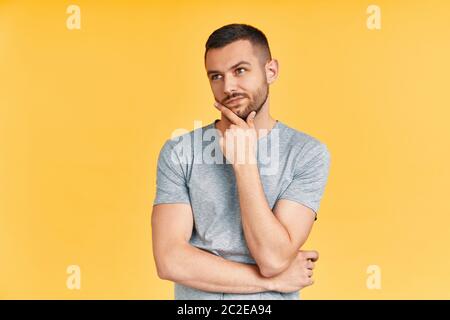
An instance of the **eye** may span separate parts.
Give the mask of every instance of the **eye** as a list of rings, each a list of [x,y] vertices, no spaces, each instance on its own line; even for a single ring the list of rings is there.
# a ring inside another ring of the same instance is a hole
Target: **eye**
[[[239,70],[243,70],[246,71],[246,69],[242,67],[237,69],[236,70],[238,74],[244,73],[243,72],[239,72]]]
[[[221,75],[216,74],[212,76],[211,75],[211,80],[213,80],[213,81],[217,79],[218,75],[219,76]]]

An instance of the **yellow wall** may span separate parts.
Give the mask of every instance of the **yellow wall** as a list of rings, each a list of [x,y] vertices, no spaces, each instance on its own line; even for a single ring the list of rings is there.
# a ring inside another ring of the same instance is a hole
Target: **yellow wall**
[[[220,116],[212,105],[212,95],[203,66],[204,43],[211,32],[222,25],[235,22],[252,24],[264,31],[269,40],[273,55],[280,62],[280,77],[271,88],[271,109],[274,117],[325,142],[332,155],[330,176],[319,214],[307,247],[317,249],[321,255],[315,274],[316,284],[302,292],[303,299],[335,299],[450,298],[449,217],[450,111],[449,85],[450,63],[450,3],[446,1],[217,1],[167,1],[74,1],[0,1],[0,298],[44,298],[79,299],[104,298],[173,299],[172,284],[157,278],[151,250],[150,212],[155,190],[156,159],[161,145],[176,128],[193,129],[194,119],[209,123]],[[72,3],[81,8],[81,30],[69,30],[66,26],[67,8]],[[66,267],[73,264],[81,267],[81,290],[68,290]],[[381,269],[381,290],[369,290],[366,285],[368,265],[378,265]],[[369,30],[366,25],[369,4],[377,4],[381,10],[381,30]]]

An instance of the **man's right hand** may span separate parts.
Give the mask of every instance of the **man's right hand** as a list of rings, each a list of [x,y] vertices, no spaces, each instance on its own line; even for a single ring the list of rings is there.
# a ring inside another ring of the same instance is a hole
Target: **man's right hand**
[[[289,267],[284,271],[280,274],[272,278],[271,279],[273,287],[273,291],[277,291],[286,293],[288,292],[292,292],[303,289],[305,287],[312,285],[314,282],[312,278],[313,270],[315,266],[315,262],[318,260],[319,256],[317,251],[304,251],[299,251]]]

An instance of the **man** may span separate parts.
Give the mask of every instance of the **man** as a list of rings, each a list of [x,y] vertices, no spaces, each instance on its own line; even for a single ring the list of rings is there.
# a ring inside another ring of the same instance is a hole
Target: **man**
[[[201,128],[167,141],[162,148],[158,160],[157,187],[152,216],[153,251],[159,277],[175,282],[175,299],[299,299],[299,290],[313,283],[312,276],[315,262],[318,258],[318,252],[299,250],[307,239],[316,216],[327,179],[330,159],[328,149],[323,143],[272,118],[269,112],[269,85],[276,80],[278,73],[278,62],[272,58],[266,37],[260,30],[245,24],[231,24],[214,31],[207,40],[204,60],[209,81],[216,101],[215,106],[221,113],[221,119]],[[193,143],[199,135],[202,139],[200,148]],[[271,150],[269,157],[259,152],[265,148]],[[180,150],[180,145],[186,146],[186,142],[191,148]],[[217,161],[210,161],[213,154]]]

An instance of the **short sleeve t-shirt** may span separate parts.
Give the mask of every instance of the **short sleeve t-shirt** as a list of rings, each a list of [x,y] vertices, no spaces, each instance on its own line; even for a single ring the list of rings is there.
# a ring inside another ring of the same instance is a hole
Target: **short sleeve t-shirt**
[[[256,264],[248,249],[242,228],[238,192],[233,167],[222,154],[219,143],[219,133],[215,126],[216,121],[210,124],[166,141],[159,154],[157,169],[156,194],[153,204],[172,203],[185,203],[191,205],[194,221],[194,227],[190,241],[191,245],[232,261],[250,264]],[[312,209],[317,215],[329,172],[330,156],[326,145],[315,138],[290,127],[278,120],[273,128],[265,135],[258,139],[257,165],[265,194],[269,207],[273,209],[278,200],[285,199],[297,202]],[[299,291],[284,293],[272,291],[248,294],[235,294],[206,292],[175,283],[175,299],[299,299]]]

